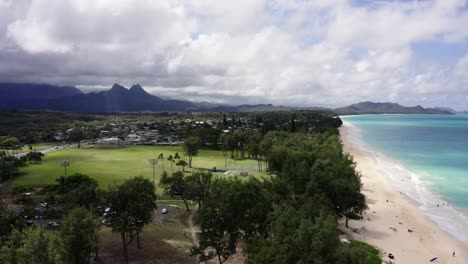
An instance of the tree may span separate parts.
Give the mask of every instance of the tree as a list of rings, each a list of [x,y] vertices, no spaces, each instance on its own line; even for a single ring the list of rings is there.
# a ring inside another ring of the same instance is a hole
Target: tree
[[[0,137],[0,149],[7,149],[5,150],[12,149],[16,149],[20,148],[20,143],[18,139],[19,138],[7,136],[5,137]]]
[[[86,209],[81,207],[70,210],[63,220],[63,224],[60,230],[60,235],[62,247],[61,248],[61,255],[64,263],[85,264],[90,262],[92,255],[97,253],[99,248],[98,234],[99,222],[95,215]]]
[[[81,207],[91,208],[91,205],[95,204],[98,199],[97,196],[97,192],[98,184],[96,180],[86,175],[80,174],[76,174],[65,177],[62,176],[55,180],[58,183],[47,188],[45,192],[49,192],[49,193],[54,195],[58,195],[62,197],[62,201],[70,207]]]
[[[188,164],[191,169],[192,166],[192,160],[194,156],[197,156],[198,152],[199,145],[199,141],[198,138],[194,137],[190,137],[185,140],[183,147],[185,154],[189,157],[189,161]]]
[[[255,131],[256,132],[251,133],[248,138],[247,141],[247,146],[246,144],[247,151],[250,157],[252,157],[255,159],[257,159],[259,154],[260,154],[260,142],[262,141],[262,137],[260,133]]]
[[[204,206],[200,208],[198,221],[201,231],[200,244],[199,248],[194,249],[194,253],[200,254],[200,261],[205,261],[212,258],[217,257],[219,263],[223,263],[228,260],[230,256],[236,252],[237,243],[240,238],[245,238],[247,242],[251,242],[254,238],[266,236],[268,224],[266,220],[272,205],[266,194],[263,190],[265,189],[261,182],[252,179],[246,182],[243,182],[236,178],[222,179],[214,179],[209,187],[208,193],[205,197]]]
[[[160,183],[163,187],[164,186],[167,191],[171,192],[172,196],[174,194],[180,195],[185,204],[186,208],[186,209],[189,213],[190,210],[187,201],[187,197],[191,190],[191,187],[183,173],[179,171],[174,173],[173,172],[172,176],[168,176],[168,174],[164,172],[163,173],[161,177]]]
[[[26,154],[26,158],[29,162],[30,163],[38,163],[42,161],[42,156],[43,158],[44,154],[40,152],[30,152]]]
[[[177,166],[182,167],[182,171],[184,172],[185,166],[189,165],[188,164],[185,160],[179,160],[176,164]]]
[[[355,215],[360,214],[367,208],[365,197],[361,192],[361,187],[360,174],[356,172],[354,162],[350,156],[341,154],[341,147],[334,150],[338,152],[342,155],[334,154],[329,154],[335,156],[331,162],[331,159],[321,159],[315,162],[311,170],[313,171],[312,178],[315,183],[323,192],[331,202],[336,213],[345,217],[345,226],[348,227],[349,218]],[[334,148],[329,148],[330,152]]]
[[[0,245],[2,245],[8,238],[14,229],[16,229],[21,230],[24,226],[24,224],[21,218],[12,211],[8,209],[6,204],[2,201],[0,201]]]
[[[174,159],[172,155],[171,155],[166,159],[170,162],[171,166],[171,170],[173,174],[174,173],[173,169],[173,165]]]
[[[202,204],[205,200],[208,193],[210,189],[211,184],[212,176],[211,172],[193,172],[192,175],[186,176],[186,180],[190,188],[189,198],[198,202],[198,207],[201,208]]]
[[[0,158],[0,175],[2,179],[3,180],[12,179],[14,175],[18,174],[19,168],[22,167],[26,166],[26,165],[25,161],[14,156],[5,156]]]
[[[110,191],[109,196],[109,202],[113,215],[111,222],[112,231],[120,233],[122,241],[122,247],[124,259],[128,262],[128,257],[127,248],[136,238],[137,242],[137,247],[141,249],[139,235],[145,225],[151,221],[153,215],[153,211],[156,206],[156,197],[154,184],[149,180],[139,176],[126,180],[115,189]]]
[[[338,234],[335,220],[331,214],[326,213],[326,209],[322,205],[318,205],[318,207],[325,210],[318,214],[314,213],[308,217],[307,211],[300,207],[295,208],[295,205],[284,203],[275,210],[272,214],[272,221],[270,234],[265,238],[260,238],[256,240],[248,250],[248,263],[331,263],[335,263],[335,253],[339,245]]]
[[[21,246],[17,248],[18,263],[33,263],[56,264],[61,263],[60,258],[60,240],[55,233],[46,231],[42,228],[34,225],[33,227],[24,230],[20,235],[21,242]],[[66,262],[69,263],[78,263],[76,262]]]
[[[164,154],[162,153],[160,153],[158,157],[159,160],[160,158],[162,167],[163,173],[165,171],[164,166]]]
[[[80,144],[82,140],[86,138],[85,133],[79,128],[73,128],[68,135],[68,141],[77,143],[77,147],[80,148],[81,144]]]

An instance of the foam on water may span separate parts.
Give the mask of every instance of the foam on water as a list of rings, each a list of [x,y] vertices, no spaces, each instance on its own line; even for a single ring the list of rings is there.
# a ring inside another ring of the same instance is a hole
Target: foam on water
[[[448,203],[440,194],[430,191],[431,187],[429,182],[420,180],[424,177],[432,177],[432,175],[417,174],[410,171],[400,162],[392,158],[377,151],[375,147],[371,146],[365,142],[361,128],[349,122],[344,121],[344,126],[348,128],[347,140],[360,149],[360,151],[373,159],[376,165],[377,171],[396,188],[396,190],[403,193],[420,204],[419,208],[434,222],[444,230],[460,240],[468,244],[468,210],[454,206]]]

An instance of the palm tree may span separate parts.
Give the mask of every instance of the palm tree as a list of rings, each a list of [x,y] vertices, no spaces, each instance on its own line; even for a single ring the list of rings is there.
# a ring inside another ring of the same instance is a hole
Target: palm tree
[[[165,170],[164,169],[164,165],[163,160],[164,162],[164,157],[163,153],[160,153],[159,157],[157,158],[161,160],[161,162],[163,173]]]
[[[172,173],[174,173],[173,168],[173,164],[174,160],[171,154],[167,159],[170,163],[171,165],[171,169]]]
[[[180,168],[177,164],[181,157],[180,156],[178,152],[176,152],[173,158],[175,163],[177,159],[176,167],[177,165],[178,167],[179,172],[180,170]]]

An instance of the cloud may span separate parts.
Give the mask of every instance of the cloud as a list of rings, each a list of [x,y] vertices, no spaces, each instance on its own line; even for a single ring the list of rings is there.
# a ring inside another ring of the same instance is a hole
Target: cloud
[[[446,104],[461,108],[463,104],[455,95],[466,94],[467,86],[468,55],[444,64],[415,66],[415,44],[430,43],[467,44],[468,28],[460,25],[468,23],[467,3],[463,0],[408,1],[383,1],[356,5],[356,1],[334,0],[301,1],[297,0],[247,0],[229,1],[203,0],[26,0],[0,1],[0,81],[48,82],[60,84],[74,84],[92,91],[120,82],[126,85],[138,82],[159,95],[189,99],[233,103],[273,103],[277,104],[338,106],[364,100],[395,101],[413,105],[421,103],[422,97],[428,105]]]

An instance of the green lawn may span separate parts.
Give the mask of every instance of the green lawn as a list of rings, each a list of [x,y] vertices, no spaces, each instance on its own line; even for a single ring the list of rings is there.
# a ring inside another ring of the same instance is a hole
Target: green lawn
[[[75,147],[56,151],[46,154],[41,164],[35,165],[30,165],[20,170],[21,175],[14,180],[13,185],[34,184],[47,184],[54,183],[56,179],[64,174],[64,169],[60,164],[62,160],[70,160],[70,165],[67,169],[67,175],[78,173],[86,174],[96,179],[99,183],[101,188],[106,188],[115,184],[119,184],[126,178],[141,175],[146,178],[153,179],[152,166],[149,164],[148,159],[158,157],[160,153],[163,153],[165,158],[176,153],[183,155],[183,151],[181,147],[173,146],[129,146],[121,147],[113,145],[89,145],[85,144],[79,149]],[[219,169],[224,169],[225,165],[225,160],[222,151],[208,150],[200,150],[198,156],[194,157],[192,164],[194,169],[208,169],[215,166]],[[236,161],[228,159],[228,166],[231,168],[236,168],[243,171],[248,171],[250,175],[260,176],[264,175],[256,171],[257,163],[255,160],[248,160]],[[156,182],[158,183],[162,170],[162,165],[160,160],[155,169]],[[172,172],[170,161],[164,160],[164,167],[166,171]],[[172,169],[177,170],[177,166],[174,164]],[[187,161],[189,157],[181,157]]]

